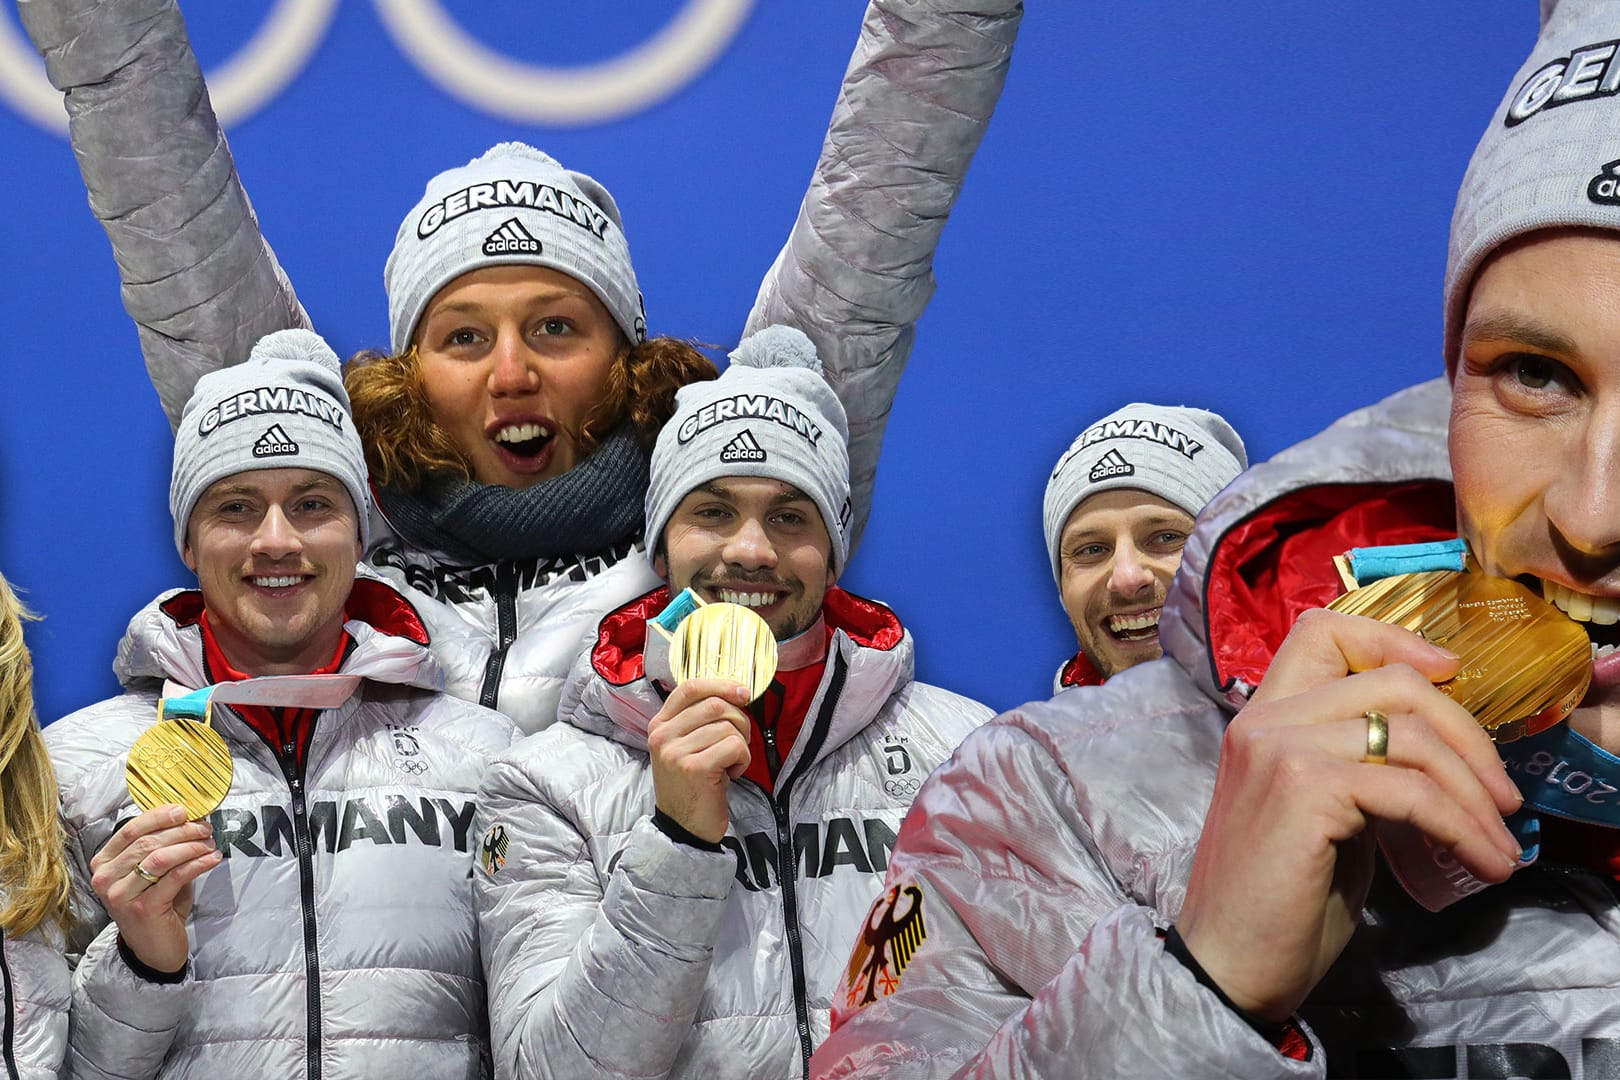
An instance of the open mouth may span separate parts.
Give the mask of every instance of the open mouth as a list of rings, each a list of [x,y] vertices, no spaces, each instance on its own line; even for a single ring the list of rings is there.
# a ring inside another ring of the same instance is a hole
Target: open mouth
[[[1544,598],[1586,629],[1591,640],[1594,658],[1606,656],[1620,648],[1620,599],[1581,593],[1555,582],[1538,579]]]
[[[1105,628],[1115,640],[1128,643],[1152,641],[1157,639],[1159,623],[1162,607],[1143,612],[1111,615],[1104,620]]]
[[[527,465],[543,465],[554,442],[554,431],[548,425],[536,422],[509,423],[496,429],[491,437],[498,450],[520,467]]]

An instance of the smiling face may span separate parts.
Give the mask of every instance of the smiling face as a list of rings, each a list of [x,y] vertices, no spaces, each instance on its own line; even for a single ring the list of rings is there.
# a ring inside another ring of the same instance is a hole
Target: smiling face
[[[689,587],[706,601],[739,603],[752,608],[766,620],[778,642],[793,637],[814,624],[834,578],[831,572],[831,537],[814,502],[796,487],[777,480],[752,477],[728,477],[710,481],[688,493],[676,508],[664,530],[662,553],[655,560],[654,569],[668,581],[672,594]]]
[[[1588,627],[1594,645],[1593,692],[1571,723],[1606,723],[1590,707],[1620,703],[1620,514],[1620,235],[1562,231],[1540,234],[1493,254],[1471,289],[1455,376],[1449,441],[1461,529],[1485,571],[1539,585],[1544,596]],[[1620,726],[1601,740],[1614,742]]]
[[[471,462],[476,481],[516,488],[527,488],[568,471],[584,456],[578,435],[588,414],[603,398],[612,365],[628,350],[623,335],[599,299],[580,281],[548,268],[515,265],[480,268],[455,279],[431,299],[414,336],[426,396],[434,418]]]
[[[1086,498],[1070,515],[1059,540],[1060,594],[1081,649],[1105,677],[1162,655],[1158,630],[1161,609],[1194,521],[1191,515],[1161,497],[1135,489],[1111,489]]]
[[[196,504],[188,525],[184,561],[197,575],[211,627],[230,664],[251,675],[309,673],[332,658],[343,628],[345,604],[353,586],[356,565],[362,553],[356,508],[341,483],[330,475],[305,469],[285,468],[243,472],[211,484]]]

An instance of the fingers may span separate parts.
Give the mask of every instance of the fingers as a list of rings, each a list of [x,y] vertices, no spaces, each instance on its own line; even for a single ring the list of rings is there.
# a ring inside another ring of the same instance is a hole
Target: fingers
[[[679,685],[670,695],[654,719],[654,724],[661,718],[671,717],[707,699],[718,699],[739,708],[750,703],[750,693],[748,688],[731,680],[716,678],[690,679]]]
[[[164,830],[186,825],[187,813],[183,807],[176,805],[164,805],[143,812],[122,825],[92,859],[93,868],[108,861],[121,858],[131,845],[147,837]],[[153,850],[152,845],[147,845],[146,852]]]
[[[1339,680],[1352,673],[1365,672],[1392,665],[1407,665],[1431,683],[1448,679],[1457,674],[1461,661],[1455,654],[1426,642],[1411,632],[1372,619],[1315,608],[1302,614],[1283,643],[1250,701],[1262,703],[1282,699]]]
[[[184,809],[176,807],[160,807],[141,815],[122,826],[92,860],[92,888],[110,910],[119,910],[140,901],[144,907],[170,902],[180,889],[220,861],[208,822],[186,822]],[[139,873],[137,868],[160,880],[153,882]],[[177,813],[181,824],[172,824]]]
[[[1456,857],[1482,877],[1496,881],[1519,856],[1519,847],[1501,820],[1522,802],[1488,738],[1469,714],[1405,665],[1356,674],[1270,704],[1250,705],[1231,722],[1222,752],[1223,763],[1258,778],[1281,799],[1269,805],[1311,808],[1337,816],[1339,809],[1355,808],[1353,819],[1335,817],[1334,841],[1347,839],[1365,828],[1361,816],[1411,822],[1442,846],[1457,846]],[[1385,713],[1389,729],[1385,764],[1366,763],[1369,709]]]
[[[692,734],[712,724],[721,723],[729,725],[741,738],[745,746],[749,737],[751,722],[740,706],[747,703],[748,689],[737,684],[723,679],[691,680],[679,687],[649,723],[649,750],[655,752],[660,747],[681,741],[686,745],[706,745],[719,737],[711,735],[695,744],[685,742]]]
[[[1430,724],[1412,714],[1389,715],[1390,732],[1388,758],[1384,765],[1364,763],[1350,755],[1365,753],[1366,723],[1364,717],[1323,726],[1322,731],[1350,749],[1333,751],[1335,759],[1351,766],[1356,800],[1364,814],[1376,818],[1407,822],[1423,830],[1434,841],[1450,849],[1471,868],[1481,868],[1480,876],[1498,880],[1515,866],[1521,853],[1517,842],[1502,820],[1504,812],[1490,790],[1479,782],[1477,770],[1444,741]],[[1505,774],[1497,763],[1494,770],[1505,782]]]
[[[1500,818],[1460,797],[1437,779],[1434,771],[1365,764],[1353,764],[1340,767],[1355,771],[1354,783],[1355,801],[1363,814],[1371,818],[1409,824],[1453,855],[1461,865],[1482,881],[1502,882],[1518,868],[1519,848]]]
[[[223,856],[210,843],[176,846],[149,857],[147,869],[160,879],[155,883],[150,883],[133,872],[118,882],[119,900],[116,907],[124,909],[139,909],[147,913],[153,913],[173,907],[181,891],[206,872],[219,864]],[[167,864],[167,868],[160,870],[160,864]],[[116,906],[109,902],[109,910]]]
[[[1359,762],[1366,754],[1366,711],[1377,710],[1391,719],[1390,748],[1392,763],[1398,751],[1397,719],[1403,717],[1402,730],[1414,719],[1427,725],[1449,751],[1448,759],[1458,758],[1490,795],[1497,816],[1513,813],[1523,801],[1517,788],[1507,774],[1494,744],[1469,712],[1439,690],[1417,669],[1402,662],[1338,679],[1292,694],[1286,702],[1273,698],[1268,707],[1258,690],[1250,704],[1264,707],[1247,721],[1248,708],[1237,719],[1246,722],[1263,717],[1265,725],[1305,725],[1354,718],[1354,723],[1338,728],[1336,757]],[[1410,758],[1414,745],[1434,750],[1433,739],[1405,735],[1409,755],[1403,762],[1408,768],[1418,764]],[[1412,635],[1406,635],[1425,649],[1430,648]]]

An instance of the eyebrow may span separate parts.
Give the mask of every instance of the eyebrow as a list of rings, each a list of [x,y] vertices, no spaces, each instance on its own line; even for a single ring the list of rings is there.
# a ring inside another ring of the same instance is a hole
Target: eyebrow
[[[774,506],[797,502],[814,503],[811,497],[789,483],[785,490],[773,496],[770,504]],[[736,501],[736,495],[718,479],[700,485],[692,490],[703,492],[714,497],[730,501]]]
[[[586,300],[580,294],[561,287],[538,290],[524,297],[524,301],[531,306],[548,305],[571,299]],[[478,301],[462,300],[443,302],[436,306],[435,312],[451,312],[463,314],[475,314],[485,311],[489,305]]]
[[[1523,344],[1540,351],[1552,353],[1571,354],[1577,351],[1573,341],[1561,333],[1526,316],[1513,313],[1500,313],[1469,320],[1464,327],[1462,337],[1464,342],[1489,341],[1510,341]]]
[[[261,489],[246,481],[238,481],[219,488],[209,493],[205,493],[205,497],[218,498],[233,496],[262,494]],[[296,485],[293,489],[294,495],[302,495],[318,489],[331,490],[340,486],[334,478],[322,475]]]

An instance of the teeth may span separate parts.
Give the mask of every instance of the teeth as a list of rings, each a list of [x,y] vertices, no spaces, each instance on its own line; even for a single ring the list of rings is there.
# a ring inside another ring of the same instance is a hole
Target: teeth
[[[1581,593],[1555,582],[1542,581],[1544,597],[1575,620],[1600,625],[1610,625],[1620,622],[1620,599]]]
[[[1614,654],[1620,645],[1610,644],[1600,646],[1595,643],[1591,643],[1591,655],[1594,660]]]
[[[1110,629],[1114,631],[1135,631],[1158,627],[1161,612],[1159,608],[1147,613],[1111,616],[1109,620]]]
[[[754,608],[763,607],[774,601],[774,594],[758,593],[745,593],[726,590],[718,590],[722,602],[737,604],[745,607]]]
[[[277,588],[288,587],[299,583],[302,578],[295,576],[256,576],[251,579],[256,586],[267,588]]]
[[[495,441],[505,443],[515,443],[524,442],[544,437],[550,437],[551,433],[550,429],[543,425],[536,423],[524,423],[505,427],[496,432],[494,436]]]

